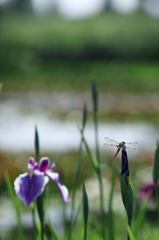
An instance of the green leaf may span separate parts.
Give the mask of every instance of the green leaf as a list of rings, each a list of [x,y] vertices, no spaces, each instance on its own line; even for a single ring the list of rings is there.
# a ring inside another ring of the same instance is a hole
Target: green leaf
[[[88,216],[89,210],[88,199],[84,183],[83,184],[83,209],[84,223],[84,240],[88,239],[87,238],[87,226]]]
[[[35,127],[35,151],[36,159],[37,163],[39,160],[39,154],[40,150],[39,143],[39,139],[37,127]]]
[[[43,198],[43,194],[41,194],[36,200],[37,209],[40,221],[41,231],[41,240],[44,240],[44,207]]]
[[[99,168],[99,164],[96,158],[91,151],[84,137],[83,136],[83,140],[86,150],[91,162],[94,169],[97,174],[99,175],[99,170],[100,172]]]
[[[87,224],[89,210],[88,199],[85,187],[84,182],[83,184],[83,213],[85,224]]]
[[[109,195],[108,211],[108,225],[109,239],[114,240],[115,236],[114,238],[115,229],[114,220],[114,215],[112,207],[113,199],[114,188],[115,176],[115,172],[114,163],[112,166],[112,172],[111,183],[111,187]]]
[[[131,223],[133,215],[133,192],[130,184],[129,183],[128,188],[127,196],[126,209],[128,218],[130,226],[131,226]]]
[[[130,240],[136,240],[136,239],[133,234],[131,230],[130,226],[127,226],[128,234],[130,238]]]
[[[23,240],[23,232],[21,220],[20,213],[19,205],[17,197],[15,194],[13,187],[13,185],[10,179],[8,172],[4,172],[4,176],[7,187],[11,198],[12,202],[13,203],[16,214],[18,227],[18,240]]]
[[[82,114],[83,112],[82,117],[82,127],[83,129],[81,130],[84,130],[86,124],[87,116],[87,107],[85,102],[83,109],[83,110]]]
[[[128,178],[124,176],[123,177],[120,173],[120,179],[121,191],[122,199],[127,215],[128,221],[128,225],[132,226],[131,225],[131,224],[133,213],[133,192],[130,184],[129,183]]]
[[[58,240],[59,240],[59,239],[56,233],[50,220],[48,220],[48,224],[52,237],[51,239]]]
[[[98,93],[95,80],[92,80],[92,98],[94,111],[95,112],[99,111],[98,110]]]
[[[155,184],[157,184],[159,177],[159,142],[157,139],[156,146],[157,144],[154,156],[153,169],[153,179]]]
[[[125,178],[127,177],[123,176],[120,174],[120,180],[121,192],[122,200],[125,208],[126,210],[126,206],[127,192],[127,183]]]
[[[36,203],[37,201],[37,208],[40,221],[42,224],[44,221],[44,207],[43,198],[43,194],[42,194],[37,198]]]
[[[140,208],[139,209],[137,213],[137,217],[136,215],[133,228],[133,232],[136,237],[139,232],[139,230],[140,230],[143,223],[145,212],[146,211],[149,200],[149,196],[145,201],[142,202],[144,203],[142,203]]]

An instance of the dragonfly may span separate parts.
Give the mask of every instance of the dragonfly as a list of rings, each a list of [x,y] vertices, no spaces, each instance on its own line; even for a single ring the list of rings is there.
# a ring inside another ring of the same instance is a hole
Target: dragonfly
[[[116,146],[117,147],[117,151],[114,156],[114,158],[117,156],[121,149],[126,143],[126,145],[129,144],[133,144],[131,145],[136,144],[138,143],[136,142],[127,143],[123,141],[121,142],[120,143],[107,137],[103,138],[106,140],[106,144],[105,142],[104,146]],[[135,148],[127,147],[125,148],[132,150],[137,150]]]

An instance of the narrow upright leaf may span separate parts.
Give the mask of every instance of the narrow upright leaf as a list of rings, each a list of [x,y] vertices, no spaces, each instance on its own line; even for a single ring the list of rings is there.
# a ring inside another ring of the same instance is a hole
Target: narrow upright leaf
[[[38,213],[40,220],[40,221],[43,225],[44,219],[44,207],[43,198],[43,194],[42,194],[37,198],[36,202],[37,200],[37,207]]]
[[[87,107],[85,102],[83,109],[83,110],[82,114],[83,112],[82,117],[82,127],[84,131],[84,129],[86,124],[87,116]]]
[[[83,213],[85,224],[87,224],[88,218],[89,207],[88,203],[88,199],[85,187],[84,182],[83,184]]]
[[[123,176],[120,174],[120,182],[121,192],[122,200],[125,208],[126,210],[126,206],[127,192],[127,183],[125,178],[127,177]]]
[[[91,151],[84,137],[83,136],[83,140],[86,150],[91,162],[94,169],[97,174],[99,174],[100,169],[99,168],[99,164],[96,158]]]
[[[37,127],[35,127],[35,151],[36,159],[37,163],[39,160],[39,150],[40,152],[39,147],[39,139]]]
[[[96,157],[99,163],[100,163],[100,153],[99,148],[98,133],[98,118],[97,114],[98,110],[98,93],[95,81],[93,79],[92,82],[92,94],[93,110],[93,118],[95,131],[95,135],[96,151]]]
[[[128,233],[130,240],[136,240],[136,239],[133,234],[131,230],[130,226],[127,227]]]
[[[127,210],[126,208],[128,219],[129,224],[131,227],[131,223],[133,215],[133,193],[130,183],[128,186],[127,201]]]
[[[140,232],[142,224],[144,220],[144,216],[147,209],[147,207],[149,200],[149,196],[147,199],[142,202],[144,203],[142,203],[140,208],[138,212],[137,213],[136,217],[135,218],[133,230],[134,235],[137,236],[138,233]]]
[[[84,223],[84,240],[88,239],[87,238],[87,229],[88,215],[89,212],[88,199],[85,187],[84,183],[83,185],[83,209]]]
[[[157,184],[159,177],[159,142],[157,139],[156,146],[157,144],[154,156],[153,169],[153,179],[155,184]]]
[[[8,172],[5,172],[4,175],[5,181],[10,195],[13,205],[14,203],[14,208],[16,213],[18,228],[18,234],[17,239],[19,240],[23,240],[23,231],[21,219],[20,212],[20,210],[17,197],[16,196],[13,188],[13,184],[11,182]]]
[[[94,110],[94,112],[97,112],[98,110],[98,93],[95,80],[92,80],[92,98]]]
[[[127,215],[128,221],[128,225],[132,226],[131,225],[132,218],[133,214],[133,194],[131,186],[128,181],[127,177],[123,176],[120,173],[120,179],[121,191],[122,199]]]
[[[115,172],[114,163],[112,166],[112,170],[111,185],[109,196],[108,211],[108,226],[109,240],[113,240],[115,239],[114,235],[115,237],[115,230],[114,219],[114,215],[112,206],[113,200],[114,187],[115,177]]]
[[[43,198],[44,192],[36,199],[36,204],[39,217],[40,221],[41,231],[41,240],[44,240],[44,202]],[[35,127],[35,156],[37,163],[39,160],[39,155],[40,151],[39,146],[39,139],[37,127]]]
[[[53,240],[59,240],[59,239],[56,233],[50,220],[48,220],[48,224],[52,237]]]

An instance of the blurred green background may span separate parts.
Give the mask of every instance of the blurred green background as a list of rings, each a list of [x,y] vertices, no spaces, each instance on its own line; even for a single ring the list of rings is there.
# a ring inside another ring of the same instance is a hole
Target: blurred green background
[[[25,5],[25,1],[20,0],[11,5],[1,9],[0,30],[0,78],[4,85],[3,92],[16,91],[89,91],[90,87],[90,80],[95,78],[97,82],[100,92],[107,92],[120,93],[124,92],[135,93],[158,93],[159,89],[159,83],[158,78],[159,70],[158,66],[159,56],[159,23],[158,19],[149,15],[139,8],[132,12],[124,14],[114,11],[110,8],[105,7],[100,13],[87,17],[75,19],[67,18],[61,15],[56,10],[45,13],[36,14],[32,9]]]
[[[21,113],[24,117],[39,111],[43,115],[38,115],[39,119],[46,114],[49,119],[61,119],[67,122],[73,119],[78,124],[84,100],[88,100],[88,119],[92,120],[92,110],[90,90],[91,79],[95,79],[99,92],[100,105],[99,114],[99,122],[104,124],[118,122],[123,124],[129,122],[153,124],[157,129],[153,141],[155,142],[159,127],[159,22],[158,5],[147,3],[150,1],[129,1],[135,4],[126,11],[124,7],[127,3],[123,1],[99,1],[101,5],[98,11],[90,12],[84,15],[76,14],[75,8],[80,8],[78,4],[71,10],[71,0],[64,4],[66,11],[70,5],[70,15],[62,9],[62,1],[48,1],[48,6],[43,6],[43,2],[19,0],[0,2],[0,82],[4,83],[0,98],[1,116],[7,116],[1,120],[0,142],[3,142],[5,134],[13,142],[18,138],[18,134],[29,126],[16,118],[16,111],[13,115],[12,104],[18,98],[22,102],[27,102],[25,108],[21,107]],[[1,147],[0,157],[1,165],[0,176],[2,194],[6,188],[2,174],[7,168],[13,181],[19,173],[27,171],[27,158],[34,153],[33,147],[30,152],[18,153],[7,152]],[[151,174],[150,170],[153,158],[152,149],[139,152],[138,156],[132,156],[131,169],[137,189],[143,180],[150,179]],[[43,152],[59,165],[58,171],[62,173],[62,180],[69,179],[68,186],[71,191],[77,155],[76,150],[60,153],[55,152],[51,153]],[[63,109],[57,104],[56,111],[45,103],[49,101],[46,94],[67,94],[63,101],[69,101],[67,108],[63,104]],[[102,155],[103,177],[110,179],[110,169],[113,153],[107,153],[107,160],[105,151]],[[83,168],[88,170],[82,172],[79,185],[87,178],[92,178],[92,169],[85,154],[85,159]],[[30,110],[34,102],[23,99],[29,92],[28,98],[33,99],[36,95],[39,105],[35,104],[35,108]],[[15,120],[19,126],[9,136],[10,125]],[[26,135],[22,133],[23,139],[28,138],[33,139],[34,134],[31,128]],[[80,94],[78,104],[73,105],[75,97]],[[85,5],[81,3],[81,11],[85,12]],[[67,173],[63,171],[71,165]],[[140,135],[133,140],[138,141]],[[95,5],[95,0],[90,5]],[[70,95],[74,94],[70,101]],[[35,122],[31,122],[34,128]],[[60,135],[61,140],[61,145],[63,136]],[[38,95],[37,92],[45,95]],[[5,104],[8,98],[9,103]],[[50,131],[50,135],[55,134]],[[85,93],[90,95],[82,95]],[[33,134],[29,135],[29,131]]]
[[[92,120],[92,108],[90,90],[91,80],[95,78],[99,94],[99,122],[106,123],[119,123],[124,125],[128,122],[152,124],[156,131],[153,137],[153,142],[143,156],[152,156],[148,151],[152,153],[159,126],[159,22],[158,5],[149,5],[147,1],[132,0],[128,2],[123,0],[77,1],[66,0],[52,1],[21,0],[13,1],[0,1],[0,80],[3,84],[1,96],[1,126],[0,137],[3,144],[16,143],[19,135],[21,143],[25,139],[33,139],[34,134],[33,130],[34,124],[38,124],[37,120],[45,116],[50,120],[61,120],[65,122],[73,120],[74,124],[79,124],[84,101],[88,104],[88,120]],[[113,136],[119,135],[123,137],[128,136],[121,130],[117,132],[114,127]],[[57,141],[64,138],[60,131]],[[132,140],[140,141],[139,135]],[[31,116],[35,117],[36,113],[38,118],[31,120]],[[145,138],[144,145],[149,134],[149,130]],[[128,132],[132,129],[125,125]],[[1,148],[3,157],[5,149]],[[29,118],[32,123],[32,129],[29,123]],[[144,127],[149,129],[149,124]],[[21,151],[20,143],[18,150]]]

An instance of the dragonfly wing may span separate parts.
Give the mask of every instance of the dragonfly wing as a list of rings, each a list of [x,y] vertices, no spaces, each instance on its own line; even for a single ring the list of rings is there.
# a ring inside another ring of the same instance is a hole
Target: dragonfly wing
[[[129,143],[124,143],[127,144],[133,144],[131,145],[136,144],[139,142],[133,142]]]
[[[126,147],[126,149],[131,150],[136,150],[136,148]]]
[[[118,144],[120,143],[116,141],[107,137],[104,138],[107,143],[110,144]]]
[[[108,146],[114,146],[119,147],[117,146],[119,145],[106,143],[103,145]]]

